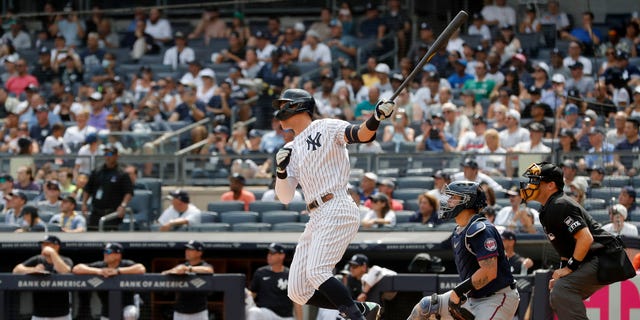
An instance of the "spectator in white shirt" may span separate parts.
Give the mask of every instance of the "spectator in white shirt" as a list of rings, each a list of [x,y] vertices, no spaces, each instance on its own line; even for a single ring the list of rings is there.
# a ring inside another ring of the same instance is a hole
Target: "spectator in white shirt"
[[[64,143],[68,146],[73,150],[77,150],[85,141],[88,135],[93,133],[97,133],[97,129],[95,127],[88,125],[89,113],[89,109],[85,107],[81,107],[79,111],[75,113],[76,125],[70,127],[65,130],[63,138]]]
[[[512,109],[507,112],[506,119],[506,126],[508,127],[500,132],[500,143],[507,151],[511,151],[518,143],[530,140],[529,133],[527,129],[520,127],[520,115],[517,111]]]
[[[568,68],[578,62],[582,63],[584,75],[592,75],[592,65],[591,60],[581,55],[582,51],[581,44],[577,41],[571,41],[568,48],[568,55],[563,60],[563,66]]]
[[[301,49],[298,58],[300,62],[315,62],[322,66],[323,65],[330,64],[332,60],[331,52],[328,46],[320,41],[320,37],[318,33],[313,30],[309,30],[306,34],[306,43]]]
[[[190,199],[189,195],[186,191],[178,189],[169,194],[169,198],[172,202],[170,207],[165,210],[158,219],[159,227],[159,231],[171,231],[191,225],[201,223],[201,210],[194,205],[190,203]]]
[[[12,18],[5,23],[10,26],[10,30],[3,34],[2,38],[0,39],[0,43],[11,43],[16,50],[25,50],[31,48],[31,39],[28,33],[22,30],[22,24]]]
[[[491,32],[488,26],[484,22],[484,18],[481,13],[473,13],[473,23],[469,26],[468,31],[468,35],[478,35],[482,36],[482,40],[488,43],[491,39]]]
[[[534,122],[529,125],[529,134],[530,138],[529,141],[524,141],[519,143],[514,146],[513,151],[515,152],[538,153],[550,153],[551,149],[547,146],[542,143],[542,139],[544,135],[545,131],[544,125],[538,122]]]
[[[500,176],[504,175],[506,168],[505,164],[506,162],[506,150],[500,146],[500,140],[498,131],[494,129],[488,129],[484,135],[485,146],[478,150],[478,156],[476,157],[479,167],[482,172],[491,176]]]
[[[485,20],[488,25],[503,25],[501,24],[516,25],[516,14],[514,9],[506,4],[506,0],[495,0],[495,5],[485,5],[481,11],[482,14]]]
[[[156,8],[152,8],[149,12],[149,17],[146,22],[145,32],[153,37],[155,41],[161,44],[167,44],[171,42],[172,38],[172,28],[170,23],[167,19],[161,18],[161,13],[160,9]]]
[[[627,217],[628,211],[623,205],[619,204],[614,204],[609,210],[609,214],[611,222],[603,226],[603,230],[615,235],[631,236],[636,237],[638,236],[638,230],[636,226],[632,224],[625,221]]]
[[[256,46],[255,51],[259,62],[262,63],[271,61],[271,55],[272,51],[277,49],[277,47],[269,41],[268,36],[265,32],[261,31],[257,31],[255,34],[255,44]]]
[[[560,11],[559,6],[559,1],[555,0],[549,0],[547,4],[547,12],[541,15],[540,20],[540,24],[555,24],[556,30],[559,31],[565,30],[568,31],[570,26],[570,22],[566,13]]]
[[[466,180],[481,183],[485,183],[495,191],[505,191],[503,187],[490,177],[483,173],[479,172],[479,167],[477,162],[474,159],[468,158],[461,164],[464,172],[459,172],[451,176],[451,181],[462,181]]]
[[[195,60],[195,53],[192,48],[187,46],[187,41],[185,36],[182,32],[178,31],[174,34],[175,41],[175,45],[167,50],[164,55],[163,62],[164,65],[171,65],[174,70],[180,66],[184,67],[188,65],[189,62]]]

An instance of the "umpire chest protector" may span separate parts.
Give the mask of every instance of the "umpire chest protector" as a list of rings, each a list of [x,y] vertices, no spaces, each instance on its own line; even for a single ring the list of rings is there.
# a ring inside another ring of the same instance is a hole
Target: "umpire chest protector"
[[[456,267],[461,281],[471,277],[480,267],[478,261],[495,257],[497,258],[497,277],[484,287],[477,290],[472,290],[469,294],[470,297],[479,298],[488,296],[505,287],[513,283],[513,279],[500,235],[496,228],[481,215],[475,214],[464,229],[460,231],[455,230],[452,239],[452,246],[454,251]]]

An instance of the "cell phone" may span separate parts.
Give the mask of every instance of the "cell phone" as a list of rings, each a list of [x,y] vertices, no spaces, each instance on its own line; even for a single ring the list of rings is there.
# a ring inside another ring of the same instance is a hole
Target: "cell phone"
[[[430,131],[429,135],[430,139],[438,139],[440,138],[440,134],[439,129],[435,128],[432,128]]]

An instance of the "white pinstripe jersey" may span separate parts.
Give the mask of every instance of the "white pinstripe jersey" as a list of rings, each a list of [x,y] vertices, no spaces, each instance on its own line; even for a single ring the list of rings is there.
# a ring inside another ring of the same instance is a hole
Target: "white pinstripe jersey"
[[[293,149],[287,171],[288,175],[298,181],[302,188],[306,201],[310,202],[328,193],[346,191],[350,170],[350,164],[345,139],[345,130],[349,123],[343,120],[330,119],[313,120],[310,125],[286,145]]]

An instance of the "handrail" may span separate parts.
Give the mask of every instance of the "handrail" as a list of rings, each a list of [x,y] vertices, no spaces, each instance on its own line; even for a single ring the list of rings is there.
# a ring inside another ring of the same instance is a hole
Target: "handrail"
[[[118,218],[118,213],[119,212],[115,211],[111,213],[104,216],[100,218],[98,228],[99,232],[105,231],[104,230],[104,224],[108,221],[114,220],[114,219]],[[134,221],[134,214],[132,209],[130,208],[126,208],[126,214],[130,215],[129,227],[129,231],[133,232],[134,230],[135,232]]]
[[[159,145],[165,141],[166,140],[172,138],[190,130],[197,126],[205,124],[211,121],[211,119],[207,117],[174,131],[167,132],[155,140],[150,143],[154,146],[155,146]]]
[[[174,155],[175,156],[181,156],[190,152],[193,150],[198,148],[208,143],[208,139],[204,139],[182,149],[175,152]]]

